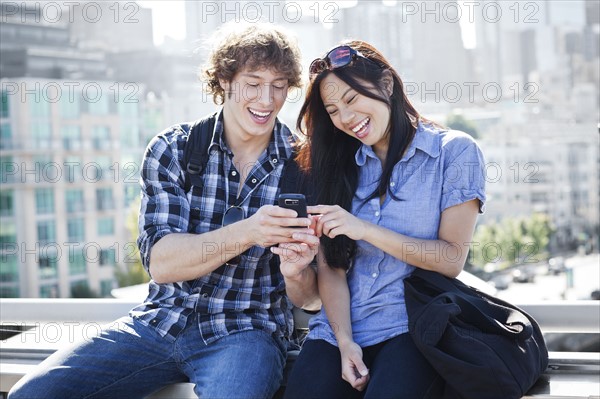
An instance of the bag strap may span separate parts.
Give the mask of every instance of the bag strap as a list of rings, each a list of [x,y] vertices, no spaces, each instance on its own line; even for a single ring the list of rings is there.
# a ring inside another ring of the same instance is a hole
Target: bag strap
[[[185,146],[182,162],[182,167],[186,176],[184,187],[187,194],[191,188],[192,184],[198,186],[202,186],[202,173],[205,167],[208,162],[209,156],[208,150],[215,124],[216,114],[213,114],[201,119],[194,121],[191,125],[187,142]]]
[[[447,298],[461,307],[461,312],[466,318],[476,321],[478,327],[485,331],[523,340],[529,338],[533,333],[533,327],[529,316],[517,307],[499,299],[488,295],[467,285],[456,279],[450,279],[438,273],[421,269],[417,269],[413,272],[413,276],[433,285],[443,293],[438,296]],[[468,294],[480,296],[479,300],[475,301],[469,300]],[[498,320],[507,320],[508,326]],[[512,325],[520,326],[520,328],[511,328]]]

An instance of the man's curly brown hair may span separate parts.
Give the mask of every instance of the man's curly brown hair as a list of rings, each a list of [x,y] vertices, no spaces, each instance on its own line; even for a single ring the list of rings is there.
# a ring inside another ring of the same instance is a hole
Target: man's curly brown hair
[[[224,103],[225,93],[220,84],[220,80],[231,82],[238,71],[246,68],[251,71],[263,69],[272,69],[288,78],[288,84],[290,88],[301,88],[301,73],[300,50],[296,44],[286,33],[272,25],[256,24],[240,29],[236,29],[232,25],[226,26],[216,33],[217,44],[214,46],[202,71],[202,78],[206,83],[205,90],[213,96],[213,101],[219,105]]]

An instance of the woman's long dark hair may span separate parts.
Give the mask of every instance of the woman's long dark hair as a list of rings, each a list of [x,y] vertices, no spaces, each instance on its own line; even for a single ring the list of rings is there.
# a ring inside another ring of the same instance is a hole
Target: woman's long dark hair
[[[306,136],[306,142],[299,152],[297,160],[302,169],[310,172],[315,195],[316,204],[338,205],[351,212],[352,202],[358,183],[358,167],[355,162],[355,154],[361,145],[360,141],[346,134],[335,127],[323,104],[320,91],[320,83],[330,72],[349,85],[360,94],[385,103],[391,111],[390,122],[386,133],[389,137],[389,145],[381,178],[377,188],[365,202],[387,193],[388,185],[395,164],[399,161],[414,137],[418,121],[423,120],[405,95],[402,81],[397,73],[381,53],[368,43],[361,41],[350,41],[345,43],[373,62],[357,57],[351,65],[331,71],[325,71],[315,77],[308,85],[306,97],[297,121],[297,129]],[[356,251],[356,243],[343,234],[333,239],[323,236],[321,240],[326,260],[331,267],[348,269]],[[393,92],[391,97],[386,89],[384,79],[384,71],[391,73],[393,80]],[[374,85],[375,90],[367,85]]]

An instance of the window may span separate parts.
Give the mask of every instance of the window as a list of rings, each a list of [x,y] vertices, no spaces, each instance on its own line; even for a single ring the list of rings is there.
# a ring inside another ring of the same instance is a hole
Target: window
[[[101,289],[100,295],[103,297],[109,297],[111,296],[111,292],[114,286],[114,282],[111,278],[110,280],[101,280],[100,285],[101,285],[100,289]]]
[[[121,146],[127,148],[134,148],[139,147],[140,143],[139,134],[139,130],[138,126],[129,124],[121,124],[121,133],[120,138],[121,142]]]
[[[50,116],[50,103],[42,97],[40,91],[34,94],[32,93],[33,97],[28,97],[28,101],[29,105],[30,113],[33,118],[48,119]],[[29,100],[33,98],[33,101]]]
[[[16,227],[15,223],[3,221],[0,225],[0,245],[12,244],[16,245]]]
[[[36,208],[37,214],[50,214],[54,213],[54,193],[53,189],[47,188],[39,188],[35,190]]]
[[[126,101],[120,101],[118,104],[118,108],[119,116],[123,119],[136,120],[138,115],[138,104],[137,99],[133,101],[124,102]]]
[[[85,274],[87,270],[86,260],[84,255],[83,250],[76,250],[72,252],[74,253],[69,254],[69,274],[74,275]]]
[[[13,160],[13,156],[0,156],[0,184],[9,183],[15,182],[17,174],[14,173],[19,170],[19,166]]]
[[[49,255],[40,255],[39,260],[39,275],[40,279],[48,279],[57,278],[58,273],[57,272],[57,261],[58,257],[56,254],[52,255],[48,254]]]
[[[67,221],[67,230],[68,238],[69,242],[81,242],[85,241],[85,226],[83,218],[73,218],[68,220]]]
[[[88,107],[89,113],[93,115],[97,115],[101,116],[109,114],[109,107],[108,100],[110,96],[105,95],[100,91],[99,95],[96,98],[92,91],[89,95],[91,99],[98,98],[98,101],[94,102],[88,102]]]
[[[139,185],[135,184],[125,184],[123,189],[124,191],[124,203],[125,207],[129,207],[136,199],[140,197],[140,189]]]
[[[63,126],[61,129],[61,135],[63,143],[63,148],[66,150],[77,150],[81,148],[81,132],[79,126]]]
[[[106,126],[94,126],[92,130],[92,136],[93,148],[97,150],[107,149],[110,148],[111,143],[110,132],[109,128]]]
[[[67,119],[79,119],[81,111],[80,103],[81,93],[76,91],[73,96],[65,94],[61,96],[59,103],[60,113],[60,117]]]
[[[0,124],[0,149],[9,149],[13,147],[12,136],[11,125],[8,123],[4,123]]]
[[[44,221],[40,221],[37,223],[38,241],[40,245],[48,244],[56,242],[56,233],[55,222],[52,220],[48,220]]]
[[[50,285],[44,285],[40,286],[40,297],[43,298],[57,298],[58,296],[58,285],[56,284],[52,284]]]
[[[111,177],[116,177],[111,175],[111,161],[112,161],[110,156],[105,156],[99,155],[95,157],[96,166],[95,164],[96,173],[96,180],[104,179],[107,180],[111,180]]]
[[[113,218],[99,218],[97,223],[97,227],[98,235],[101,236],[113,235],[114,233],[114,222]]]
[[[83,190],[79,189],[73,189],[71,190],[66,190],[65,192],[66,206],[66,210],[68,214],[74,213],[81,212],[85,210],[84,201],[84,197]]]
[[[0,216],[14,216],[14,190],[0,190]]]
[[[116,261],[115,256],[116,258],[116,253],[114,248],[111,248],[107,249],[102,249],[100,250],[99,259],[99,265],[102,266],[115,265]]]
[[[0,262],[0,282],[19,282],[19,263],[18,254],[2,254],[2,262]]]
[[[0,286],[0,298],[19,298],[20,296],[19,292],[19,288],[16,286]]]
[[[8,95],[7,91],[2,91],[1,93],[0,108],[0,118],[8,118],[9,116],[9,106]]]
[[[91,290],[90,290],[88,282],[85,280],[81,280],[79,281],[75,281],[71,283],[71,297],[74,298],[83,298],[92,297],[93,295]]]
[[[83,178],[83,165],[80,157],[74,156],[66,156],[64,162],[64,167],[66,178],[68,182],[72,183]]]
[[[96,190],[96,209],[100,211],[103,210],[109,210],[114,209],[114,203],[112,195],[112,188],[101,188]]]
[[[47,150],[51,145],[52,134],[51,127],[49,123],[41,123],[31,122],[31,129],[32,147],[34,148]]]

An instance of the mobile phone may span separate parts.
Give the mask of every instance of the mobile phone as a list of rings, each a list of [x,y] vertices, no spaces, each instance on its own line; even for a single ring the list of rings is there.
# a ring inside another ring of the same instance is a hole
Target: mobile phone
[[[304,218],[308,218],[306,200],[304,194],[280,194],[278,198],[278,205],[283,208],[291,209],[296,211],[299,217]]]

